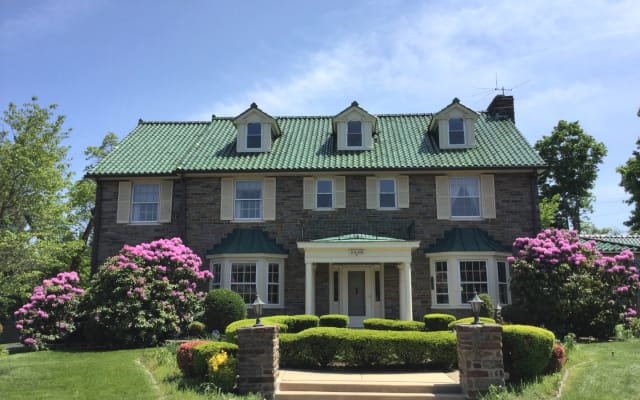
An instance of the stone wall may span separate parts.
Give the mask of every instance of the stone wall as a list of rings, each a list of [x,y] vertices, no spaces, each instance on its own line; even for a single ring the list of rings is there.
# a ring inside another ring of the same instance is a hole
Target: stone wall
[[[462,389],[467,398],[477,398],[486,393],[491,385],[498,386],[505,386],[502,346],[502,326],[493,324],[460,324],[456,326],[458,364]]]
[[[279,372],[279,326],[259,326],[257,327],[251,327],[239,328],[237,332],[238,336],[238,370],[239,376],[238,389],[241,394],[258,393],[262,393],[264,399],[273,400],[277,389],[276,384]]]

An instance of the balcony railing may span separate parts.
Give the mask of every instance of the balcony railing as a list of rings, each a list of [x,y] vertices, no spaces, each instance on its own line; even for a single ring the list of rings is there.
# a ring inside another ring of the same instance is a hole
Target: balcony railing
[[[362,223],[356,222],[334,222],[330,223],[320,222],[308,222],[302,224],[300,236],[302,241],[308,241],[332,237],[347,235],[355,235],[372,236],[375,238],[385,237],[406,240],[415,240],[415,223],[412,221],[394,221],[392,222],[373,223],[367,222]]]

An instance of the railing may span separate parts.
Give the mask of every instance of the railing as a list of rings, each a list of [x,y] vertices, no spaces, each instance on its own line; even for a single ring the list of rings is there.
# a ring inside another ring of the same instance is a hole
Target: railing
[[[303,223],[301,227],[301,241],[307,241],[347,235],[360,235],[360,237],[354,236],[354,238],[362,238],[371,237],[378,238],[385,237],[406,240],[415,240],[415,223],[412,221],[395,221],[391,222],[373,223],[365,222],[361,223],[357,222],[351,222],[347,223],[341,222],[324,223],[316,222],[311,222]]]

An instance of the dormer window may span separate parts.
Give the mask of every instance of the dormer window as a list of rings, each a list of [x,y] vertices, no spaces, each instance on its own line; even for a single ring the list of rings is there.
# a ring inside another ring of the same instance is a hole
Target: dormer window
[[[246,145],[247,149],[262,149],[262,127],[260,123],[247,123],[247,130]]]
[[[449,130],[449,145],[464,145],[465,141],[464,120],[461,118],[451,118],[448,120]]]
[[[347,126],[347,147],[362,148],[363,141],[362,134],[362,121],[348,121]]]

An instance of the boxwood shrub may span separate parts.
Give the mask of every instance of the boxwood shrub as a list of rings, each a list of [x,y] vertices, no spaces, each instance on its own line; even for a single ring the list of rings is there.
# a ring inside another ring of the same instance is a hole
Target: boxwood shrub
[[[449,323],[447,327],[447,329],[451,330],[455,328],[453,327],[458,324],[472,323],[475,319],[472,317],[466,317],[468,318],[463,318]],[[486,317],[481,317],[479,318],[480,322],[490,324],[495,324],[496,322],[494,319]]]
[[[440,368],[450,368],[457,363],[456,338],[452,332],[382,331],[364,329],[360,330],[344,329],[328,327],[320,327],[306,330],[297,334],[280,334],[280,362],[282,367],[300,367],[311,368],[331,366],[348,367],[374,367],[400,365],[409,366],[423,366],[427,365]]]
[[[424,327],[426,331],[437,331],[452,330],[448,326],[449,323],[453,322],[457,319],[454,315],[443,313],[432,313],[424,315]]]
[[[378,318],[372,318],[364,320],[364,329],[381,330],[408,331],[420,331],[424,330],[424,323],[419,321],[414,321],[398,320]]]
[[[192,364],[194,376],[199,377],[205,377],[208,371],[209,365],[209,361],[211,357],[217,354],[221,351],[225,351],[230,356],[235,357],[237,356],[238,348],[237,344],[226,342],[221,342],[209,341],[204,343],[198,344],[192,348],[193,360]]]
[[[349,323],[349,318],[347,315],[337,314],[328,314],[320,316],[319,326],[323,327],[327,327],[346,328]]]
[[[250,318],[236,321],[229,324],[225,331],[225,340],[233,343],[237,343],[237,329],[243,327],[249,327],[255,325],[256,319],[254,318]],[[280,333],[284,333],[288,332],[288,325],[281,321],[286,320],[287,316],[270,316],[266,317],[262,317],[261,320],[263,324],[268,325],[278,325],[280,328]]]
[[[543,374],[549,363],[552,355],[555,337],[551,331],[537,327],[525,325],[505,325],[503,328],[502,340],[503,338],[503,354],[505,371],[508,371],[510,380],[526,380]]]
[[[247,309],[243,299],[239,294],[229,289],[223,288],[217,288],[208,292],[204,301],[204,318],[209,332],[216,330],[222,333],[229,324],[235,321],[247,318]]]

